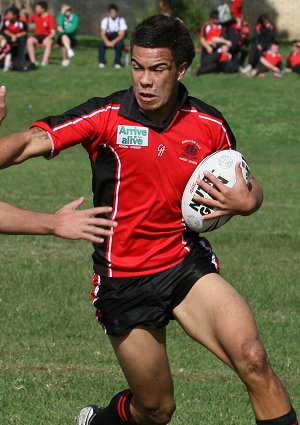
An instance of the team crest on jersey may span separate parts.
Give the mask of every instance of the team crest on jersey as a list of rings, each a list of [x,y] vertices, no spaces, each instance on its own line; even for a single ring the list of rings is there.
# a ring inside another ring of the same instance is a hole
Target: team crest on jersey
[[[179,159],[183,161],[195,164],[195,165],[198,164],[198,157],[199,151],[201,147],[196,141],[192,140],[183,140],[182,143],[181,155]]]
[[[148,142],[149,130],[147,127],[136,126],[118,125],[117,136],[117,145],[128,146],[143,147],[148,146]]]

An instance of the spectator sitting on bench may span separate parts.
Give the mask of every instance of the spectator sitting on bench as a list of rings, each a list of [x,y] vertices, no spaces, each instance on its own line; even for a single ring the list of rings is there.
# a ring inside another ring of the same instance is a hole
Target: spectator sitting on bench
[[[70,60],[75,54],[72,48],[77,44],[76,35],[79,23],[79,18],[76,14],[71,11],[71,6],[64,4],[61,8],[61,12],[57,19],[58,43],[61,47],[62,53],[62,66],[70,66]]]
[[[20,12],[18,8],[12,5],[7,11],[4,21],[2,31],[4,35],[11,47],[12,60],[14,59],[23,60],[25,57],[25,53],[27,37],[27,26],[25,22],[20,19]]]
[[[99,68],[104,68],[106,65],[106,61],[105,54],[106,48],[115,48],[115,60],[114,65],[116,69],[121,68],[121,58],[122,52],[124,48],[124,39],[126,34],[127,26],[126,22],[124,18],[119,16],[119,12],[118,7],[114,4],[110,4],[107,10],[109,15],[101,21],[101,27],[100,34],[102,39],[99,44]]]
[[[42,44],[44,47],[44,51],[42,60],[41,65],[43,66],[47,65],[51,52],[53,40],[56,32],[56,25],[55,18],[48,11],[48,5],[46,1],[38,1],[35,6],[35,13],[30,17],[30,21],[35,24],[35,28],[34,35],[28,38],[27,43],[27,48],[30,61],[36,65],[38,65],[35,55],[35,46],[38,44]]]

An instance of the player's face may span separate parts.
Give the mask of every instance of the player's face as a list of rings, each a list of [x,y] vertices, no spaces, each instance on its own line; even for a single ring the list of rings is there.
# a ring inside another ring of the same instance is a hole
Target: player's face
[[[154,122],[162,122],[170,116],[178,107],[178,85],[179,81],[183,76],[186,70],[185,63],[177,68],[172,57],[171,52],[168,48],[146,48],[134,45],[132,53],[132,61],[131,70],[134,93],[139,106]]]

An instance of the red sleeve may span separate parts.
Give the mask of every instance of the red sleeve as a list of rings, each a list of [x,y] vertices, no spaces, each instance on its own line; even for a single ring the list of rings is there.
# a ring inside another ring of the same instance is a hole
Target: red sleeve
[[[68,111],[61,115],[47,117],[33,123],[31,127],[35,126],[43,129],[48,132],[52,142],[52,148],[51,157],[55,157],[63,150],[81,143],[89,152],[92,155],[94,151],[96,152],[100,143],[104,143],[105,139],[104,129],[106,126],[107,114],[97,113],[102,110],[92,98],[86,102]]]
[[[49,15],[48,17],[48,21],[49,27],[51,30],[54,29],[56,29],[56,22],[54,17],[52,16],[54,15]]]
[[[207,23],[203,24],[203,25],[200,30],[200,37],[204,37],[205,39],[206,35],[206,31]]]

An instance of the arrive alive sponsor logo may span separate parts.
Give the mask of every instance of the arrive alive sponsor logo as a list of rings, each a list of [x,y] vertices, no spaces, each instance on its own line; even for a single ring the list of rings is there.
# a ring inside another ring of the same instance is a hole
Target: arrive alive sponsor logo
[[[147,127],[133,126],[118,125],[117,138],[117,143],[118,145],[129,146],[135,146],[137,147],[148,146],[148,140],[149,130]]]

